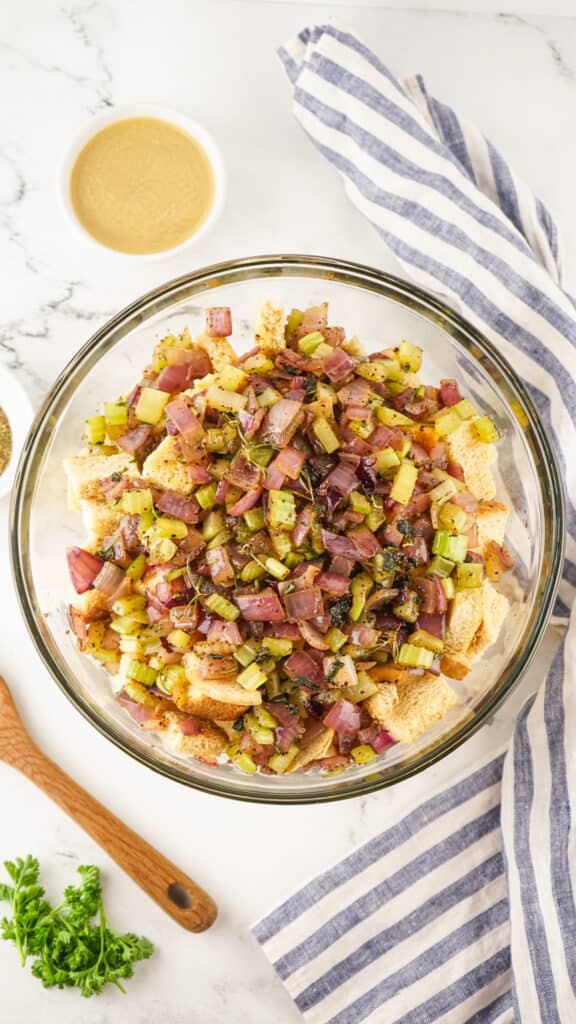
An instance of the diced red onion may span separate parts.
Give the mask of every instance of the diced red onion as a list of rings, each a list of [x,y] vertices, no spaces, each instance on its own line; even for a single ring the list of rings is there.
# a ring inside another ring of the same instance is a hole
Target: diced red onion
[[[338,394],[339,402],[343,405],[352,404],[356,404],[364,406],[367,405],[371,397],[371,388],[369,382],[360,378],[354,378],[350,383],[345,385],[339,389]]]
[[[206,318],[206,332],[210,337],[227,338],[232,334],[232,324],[231,311],[229,307],[212,307],[207,309]]]
[[[231,485],[229,480],[224,477],[218,482],[214,497],[215,503],[219,504],[223,504]]]
[[[361,721],[361,711],[357,706],[346,700],[338,700],[323,719],[325,727],[334,729],[337,733],[350,736],[355,734],[360,727]]]
[[[442,614],[446,612],[448,604],[445,592],[438,577],[434,575],[429,577],[419,577],[414,580],[413,584],[421,599],[421,611],[425,614]]]
[[[284,621],[285,617],[284,610],[277,595],[272,589],[268,588],[256,594],[236,594],[233,598],[246,621],[263,622]]]
[[[468,491],[461,491],[450,498],[451,503],[456,505],[469,513],[477,511],[479,504],[478,500]]]
[[[258,432],[266,414],[265,408],[258,408],[256,412],[251,413],[241,409],[238,414],[239,423],[246,439],[250,441]]]
[[[403,554],[417,565],[422,565],[428,562],[429,554],[427,545],[425,539],[421,536],[419,536],[414,538],[413,542],[403,548]]]
[[[67,552],[67,557],[68,567],[72,583],[77,593],[83,593],[89,589],[98,575],[104,564],[104,560],[90,553],[79,547],[70,547]]]
[[[449,475],[461,482],[464,483],[465,481],[464,471],[462,467],[459,463],[449,460],[447,464],[447,471]]]
[[[322,487],[332,487],[345,498],[358,486],[358,480],[354,468],[346,462],[340,461],[337,465],[328,475],[323,483]]]
[[[210,623],[208,630],[207,637],[209,641],[217,640],[226,642],[237,646],[242,644],[242,637],[240,631],[236,622],[230,622],[217,619],[213,619]]]
[[[294,722],[298,720],[297,715],[285,704],[279,702],[275,703],[268,702],[264,704],[265,709],[274,717],[279,724],[286,727],[290,727]]]
[[[362,527],[353,531],[349,536],[357,550],[357,557],[361,560],[373,557],[381,551],[381,546],[374,534],[366,527]]]
[[[447,407],[452,406],[462,400],[458,385],[456,380],[442,380],[440,386],[440,395],[443,405]]]
[[[225,545],[220,545],[206,552],[206,561],[209,567],[211,576],[214,583],[218,586],[227,587],[233,585],[235,580],[234,570],[229,558],[227,550]]]
[[[259,487],[255,490],[249,491],[233,505],[228,510],[228,515],[235,517],[239,517],[254,507],[260,499],[262,492],[262,487]]]
[[[165,348],[164,353],[169,366],[185,364],[189,369],[189,380],[191,381],[205,376],[211,372],[213,368],[211,360],[207,352],[199,346],[185,349],[177,346]]]
[[[100,489],[103,495],[109,500],[113,500],[119,497],[130,485],[130,480],[124,477],[119,480],[113,479],[112,476],[101,480],[100,481]]]
[[[354,560],[346,558],[340,555],[337,555],[332,558],[330,565],[330,573],[342,576],[349,577],[352,571],[354,564]]]
[[[350,588],[350,578],[331,572],[322,572],[317,579],[317,583],[321,590],[323,590],[333,596],[340,597],[347,593]]]
[[[302,422],[305,414],[302,409],[302,403],[283,398],[277,401],[268,411],[260,435],[263,441],[280,447],[288,444]]]
[[[353,541],[347,537],[332,533],[332,532],[322,529],[322,541],[326,550],[332,555],[341,556],[356,562],[358,556],[357,549]]]
[[[192,464],[188,465],[188,470],[189,478],[192,484],[202,484],[212,482],[212,477],[206,467],[198,463],[199,464]]]
[[[327,316],[328,310],[327,303],[319,304],[321,305],[308,307],[304,312],[300,328],[301,335],[303,336],[308,333],[321,330],[327,326]]]
[[[200,508],[198,503],[194,497],[186,498],[174,491],[165,491],[155,502],[157,508],[168,516],[178,519],[188,524],[195,524],[199,520]]]
[[[428,614],[421,612],[418,617],[417,628],[425,631],[444,640],[445,632],[445,614]]]
[[[191,443],[195,440],[200,440],[204,435],[204,431],[200,422],[186,400],[182,398],[178,398],[166,405],[165,410],[166,415],[176,427],[179,433],[184,434],[187,440]]]
[[[261,479],[261,470],[246,457],[242,455],[238,455],[233,461],[226,474],[226,479],[233,485],[247,491],[252,490],[260,485]]]
[[[275,745],[281,753],[285,753],[294,741],[302,732],[302,728],[297,719],[288,726],[279,726],[274,731]]]
[[[76,609],[72,605],[68,605],[68,618],[72,629],[79,643],[80,649],[84,650],[87,639],[87,619]]]
[[[329,645],[320,631],[305,620],[299,620],[298,625],[302,637],[309,646],[316,650],[323,651],[330,650]]]
[[[340,383],[349,375],[354,368],[354,361],[342,348],[335,348],[334,351],[324,358],[323,363],[325,372],[332,383]]]
[[[125,691],[121,690],[116,696],[117,703],[127,710],[133,719],[139,722],[149,721],[155,717],[155,709],[133,701]]]
[[[392,545],[399,548],[405,536],[399,531],[397,527],[390,523],[381,534],[384,543],[388,545]]]
[[[191,381],[191,373],[190,366],[184,363],[180,363],[166,366],[157,378],[156,387],[160,390],[167,393],[174,393],[179,392],[185,389]]]
[[[368,443],[373,450],[380,450],[387,447],[391,447],[397,451],[403,449],[404,439],[404,435],[400,427],[380,425],[372,433],[368,439]]]
[[[380,636],[380,631],[371,627],[363,625],[358,625],[354,624],[346,627],[346,631],[352,644],[367,648],[374,647]]]
[[[124,579],[124,572],[112,562],[104,562],[93,582],[93,587],[108,597],[115,594]]]
[[[323,613],[323,605],[321,593],[318,587],[311,587],[308,589],[298,590],[293,593],[284,595],[283,599],[288,619],[294,621],[307,620]]]
[[[380,753],[396,742],[388,732],[376,723],[372,723],[369,727],[359,730],[357,738],[360,743],[370,745],[376,753]]]
[[[146,424],[141,424],[132,430],[116,439],[116,443],[125,451],[130,452],[134,452],[141,448],[149,438],[152,432],[152,427]]]
[[[312,522],[312,510],[310,505],[306,505],[297,516],[295,526],[292,532],[292,539],[295,546],[300,547],[305,541],[310,533]]]
[[[184,716],[179,716],[178,721],[178,726],[182,735],[189,736],[201,734],[201,726],[198,720],[190,716]]]
[[[286,478],[273,461],[268,467],[265,481],[264,482],[264,487],[268,490],[281,490]]]
[[[275,466],[279,471],[292,480],[297,480],[303,467],[306,457],[304,452],[291,446],[287,445],[281,451],[275,460]]]

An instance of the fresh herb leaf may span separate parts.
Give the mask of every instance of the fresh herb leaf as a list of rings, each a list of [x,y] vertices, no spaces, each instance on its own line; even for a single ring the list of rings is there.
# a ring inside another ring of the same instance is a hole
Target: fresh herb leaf
[[[352,605],[352,599],[351,595],[346,595],[335,602],[331,605],[329,610],[331,623],[334,626],[339,627],[347,622],[350,609]]]
[[[39,865],[37,860],[29,856],[3,863],[13,885],[0,884],[0,900],[10,904],[13,918],[4,918],[0,923],[1,937],[15,943],[23,966],[29,957],[33,957],[32,973],[46,987],[76,987],[87,997],[101,993],[107,984],[113,983],[123,992],[122,980],[132,976],[134,963],[151,955],[154,947],[148,940],[129,933],[121,936],[109,926],[104,909],[98,867],[82,866],[77,869],[82,882],[77,886],[67,886],[62,904],[54,907],[45,899],[44,889],[39,885]]]
[[[407,538],[413,538],[415,535],[415,530],[413,526],[406,520],[402,519],[397,519],[396,525],[399,531]]]

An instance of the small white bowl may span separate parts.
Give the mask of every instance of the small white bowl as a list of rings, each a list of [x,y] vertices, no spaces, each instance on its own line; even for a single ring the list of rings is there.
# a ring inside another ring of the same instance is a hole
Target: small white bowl
[[[59,178],[59,191],[61,204],[68,222],[79,236],[99,249],[122,259],[141,263],[155,261],[178,253],[195,243],[209,230],[221,215],[224,205],[226,190],[226,172],[221,153],[211,134],[201,125],[185,115],[163,107],[149,104],[135,104],[115,108],[92,118],[75,137],[68,149],[61,167]],[[204,222],[185,241],[174,247],[157,252],[144,254],[125,253],[108,247],[93,237],[81,224],[75,214],[70,195],[70,178],[76,159],[88,141],[102,129],[114,123],[130,118],[157,118],[175,126],[191,135],[203,148],[211,165],[214,177],[214,198],[212,206]]]
[[[12,447],[10,459],[3,473],[0,474],[0,500],[10,492],[13,484],[21,452],[34,416],[32,405],[26,392],[15,375],[0,363],[0,406],[4,411],[10,426],[12,437]]]

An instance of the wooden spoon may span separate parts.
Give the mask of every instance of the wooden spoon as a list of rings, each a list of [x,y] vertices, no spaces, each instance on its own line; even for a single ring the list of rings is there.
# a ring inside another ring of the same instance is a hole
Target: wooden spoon
[[[4,679],[0,675],[0,759],[18,770],[42,790],[84,829],[149,896],[180,925],[189,931],[200,932],[211,926],[217,915],[216,905],[205,891],[89,794],[43,753],[35,744],[25,729]]]

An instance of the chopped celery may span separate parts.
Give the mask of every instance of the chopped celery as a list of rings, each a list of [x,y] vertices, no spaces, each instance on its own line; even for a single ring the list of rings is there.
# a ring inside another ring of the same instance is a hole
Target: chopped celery
[[[257,767],[249,753],[245,752],[239,752],[233,757],[234,764],[245,773],[249,774],[253,774],[257,771]]]
[[[85,438],[88,443],[94,445],[104,444],[106,432],[106,424],[105,417],[100,415],[88,418],[85,422]]]
[[[323,334],[319,331],[314,331],[302,337],[298,342],[298,347],[301,353],[307,356],[312,356],[316,350],[324,341]]]
[[[294,497],[290,492],[277,490],[272,489],[269,493],[268,510],[268,518],[269,524],[272,529],[291,529],[295,526],[296,518],[296,507]]]
[[[441,584],[444,590],[446,596],[449,601],[454,598],[456,591],[455,583],[453,577],[449,577],[441,579]]]
[[[443,480],[429,492],[432,503],[441,503],[448,500],[456,494],[458,490],[458,486],[456,481],[453,477],[449,477]]]
[[[265,575],[266,570],[259,562],[251,561],[244,566],[240,572],[240,578],[242,582],[249,583]]]
[[[164,408],[170,398],[169,394],[160,390],[143,387],[135,408],[135,414],[137,419],[141,422],[147,423],[151,425],[156,425],[160,420],[162,416]]]
[[[126,402],[116,402],[118,403],[107,402],[105,405],[105,421],[106,427],[123,427],[127,425],[128,421],[128,408]]]
[[[402,505],[406,505],[411,499],[418,474],[418,469],[412,462],[403,462],[398,468],[395,475],[390,493],[390,498]]]
[[[447,436],[456,430],[461,425],[462,421],[458,413],[451,407],[443,410],[437,414],[434,421],[434,426],[440,438]]]
[[[275,558],[269,556],[265,561],[265,565],[268,573],[278,580],[283,580],[290,574],[290,570],[281,562]]]
[[[383,473],[392,468],[398,467],[400,464],[400,459],[398,453],[391,447],[387,447],[373,453],[375,460],[375,468],[377,473]]]
[[[393,607],[393,612],[396,617],[401,619],[406,622],[412,623],[416,621],[418,617],[420,608],[417,594],[413,591],[408,591],[408,597],[404,602]]]
[[[182,665],[167,665],[160,671],[155,684],[166,693],[171,694],[175,685],[182,685],[186,678],[185,671]]]
[[[286,325],[286,333],[291,334],[298,330],[302,323],[304,314],[302,310],[293,307],[287,318]]]
[[[168,537],[172,539],[182,539],[186,537],[188,533],[188,528],[186,524],[180,520],[162,516],[156,519],[154,527],[154,532],[157,537]]]
[[[269,464],[275,453],[275,449],[269,445],[262,445],[258,444],[250,447],[249,452],[249,458],[252,463],[264,468]]]
[[[313,358],[318,359],[325,358],[333,352],[333,347],[323,342],[314,350]]]
[[[221,458],[219,459],[215,459],[210,465],[210,471],[215,480],[222,480],[227,474],[230,468],[231,460],[227,458]]]
[[[89,651],[92,657],[105,664],[108,663],[117,662],[119,657],[118,652],[119,651],[100,648]]]
[[[255,660],[258,648],[254,641],[248,641],[234,652],[234,656],[243,667],[246,668]]]
[[[135,634],[141,632],[143,626],[148,624],[148,618],[146,612],[142,611],[138,611],[128,616],[121,616],[111,621],[110,626],[113,630],[121,634]]]
[[[244,715],[244,727],[257,744],[274,746],[274,733],[273,728],[262,726],[258,721],[253,712],[249,712]]]
[[[340,443],[329,422],[325,417],[321,416],[315,419],[312,424],[312,428],[319,442],[329,455],[338,449]]]
[[[372,579],[366,572],[361,572],[352,579],[351,584],[351,593],[353,598],[353,602],[350,611],[350,618],[356,623],[362,614],[368,595],[372,589],[374,584]]]
[[[265,526],[265,520],[263,508],[253,508],[244,513],[243,517],[249,529],[254,532],[263,529]]]
[[[148,545],[150,556],[154,561],[162,563],[170,561],[176,553],[177,547],[175,543],[168,538],[152,538]]]
[[[455,566],[455,562],[444,557],[444,556],[436,555],[430,562],[428,566],[428,575],[435,575],[442,579],[449,576]]]
[[[298,552],[289,551],[284,557],[285,564],[292,570],[293,569],[304,560],[304,555],[296,553]],[[273,537],[273,541],[275,548],[276,546]]]
[[[218,535],[221,531],[225,529],[225,514],[223,510],[219,509],[210,510],[202,526],[202,535],[205,541],[209,541]]]
[[[353,419],[348,421],[347,426],[359,437],[364,440],[368,438],[374,430],[371,418],[367,419]]]
[[[373,382],[400,381],[403,375],[399,362],[395,360],[380,359],[376,359],[371,361],[359,363],[356,368],[356,373],[366,379]]]
[[[286,657],[292,653],[293,649],[293,644],[291,640],[281,638],[267,637],[262,638],[262,647],[269,652],[271,656],[275,658]]]
[[[270,757],[268,761],[268,767],[276,773],[281,774],[286,772],[295,759],[298,753],[298,746],[292,743],[285,754],[277,753]]]
[[[233,621],[239,617],[239,610],[236,606],[221,595],[215,593],[208,596],[205,600],[205,604],[208,609],[227,621]]]
[[[476,589],[482,586],[483,580],[483,567],[482,563],[470,562],[472,563],[462,563],[458,565],[456,572],[456,590]]]
[[[274,364],[264,353],[260,352],[244,360],[242,366],[245,372],[249,374],[264,374],[268,373],[274,369]]]
[[[372,506],[369,500],[362,494],[358,491],[353,491],[349,497],[349,502],[353,511],[363,515],[367,515],[372,511]]]
[[[280,392],[276,389],[272,387],[266,387],[257,397],[258,406],[264,408],[269,408],[276,404],[276,403],[282,397]]]
[[[115,615],[119,616],[130,615],[134,612],[138,611],[142,611],[146,608],[147,600],[145,596],[141,595],[130,595],[118,598],[112,605],[112,610]]]
[[[155,515],[152,510],[148,510],[140,513],[139,526],[138,531],[141,540],[148,530],[154,525],[155,519]]]
[[[468,515],[463,509],[449,501],[441,505],[438,511],[438,523],[439,527],[453,533],[461,533],[466,529],[468,522]]]
[[[239,674],[237,678],[238,684],[248,691],[255,691],[266,682],[267,676],[256,664],[252,663]]]
[[[258,705],[253,708],[253,713],[259,724],[263,727],[273,729],[278,726],[278,721],[274,716],[261,705]]]
[[[217,487],[217,483],[210,483],[202,486],[196,490],[195,495],[196,499],[204,511],[212,509],[215,503],[215,498]]]
[[[292,544],[290,534],[283,531],[279,531],[273,534],[271,538],[272,544],[276,553],[281,560],[285,560],[286,556],[292,551]],[[289,566],[292,568],[295,566]]]
[[[476,415],[476,411],[471,403],[468,399],[463,399],[457,403],[452,408],[457,412],[461,419],[468,419]]]
[[[487,443],[494,443],[498,441],[500,437],[498,430],[492,421],[488,416],[483,416],[473,422],[474,430],[480,441]]]
[[[420,629],[409,635],[409,643],[413,645],[424,647],[430,650],[435,654],[441,654],[444,648],[444,643],[442,639],[424,630]]]
[[[385,521],[385,516],[382,505],[380,504],[378,499],[372,498],[373,504],[370,511],[365,520],[365,524],[371,532],[375,533]]]
[[[410,643],[404,643],[400,648],[398,659],[398,664],[410,667],[426,669],[430,667],[434,659],[434,652],[425,647],[414,645]]]
[[[378,406],[376,410],[376,415],[380,423],[387,426],[409,426],[415,423],[414,421],[402,413],[399,412],[386,406]]]
[[[107,627],[106,623],[99,621],[89,623],[86,633],[86,642],[85,649],[89,654],[101,647]]]
[[[218,372],[217,383],[223,389],[234,392],[239,390],[248,380],[248,375],[241,369],[232,365],[228,365]]]
[[[157,705],[157,698],[150,694],[146,686],[134,680],[128,680],[125,686],[125,690],[129,697],[135,702],[154,709]]]
[[[218,411],[238,412],[244,409],[247,405],[248,397],[237,393],[233,391],[226,390],[215,385],[211,385],[206,392],[206,402],[209,407]]]
[[[420,370],[422,361],[422,349],[412,344],[406,340],[402,340],[398,348],[398,356],[401,367],[404,371],[416,373]]]
[[[122,508],[127,514],[139,514],[153,510],[153,496],[149,489],[130,489],[124,491],[121,498]]]
[[[464,535],[459,534],[455,535],[445,530],[437,530],[432,543],[432,550],[433,554],[440,555],[455,562],[463,562],[466,556],[468,544],[468,538]]]
[[[225,528],[218,533],[206,546],[206,550],[209,551],[228,543],[233,537],[233,533],[229,530]]]
[[[372,747],[366,744],[362,744],[354,747],[351,750],[351,755],[356,764],[361,765],[369,763],[375,759],[376,754]]]
[[[358,671],[358,680],[356,684],[349,686],[344,686],[340,688],[340,693],[342,698],[349,700],[353,703],[358,703],[368,698],[378,692],[378,686],[366,671]]]
[[[190,646],[192,642],[191,636],[182,629],[174,629],[166,636],[166,640],[170,646],[178,650],[183,651],[187,650]]]
[[[335,653],[343,646],[347,643],[348,639],[347,635],[333,625],[328,631],[325,636],[325,638],[329,645],[332,652]]]
[[[237,436],[237,432],[235,428],[232,424],[227,424],[220,428],[208,428],[205,433],[204,444],[207,451],[213,452],[222,453],[228,450],[235,440]]]
[[[127,670],[127,676],[131,679],[146,686],[152,686],[156,680],[157,672],[144,663],[136,660],[131,660]]]

